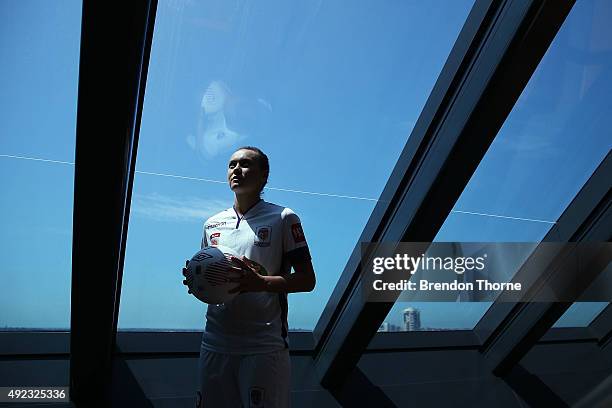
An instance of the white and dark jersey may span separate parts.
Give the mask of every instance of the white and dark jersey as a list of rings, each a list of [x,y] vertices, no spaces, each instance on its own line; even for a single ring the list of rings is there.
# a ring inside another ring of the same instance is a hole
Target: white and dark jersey
[[[310,255],[299,217],[290,209],[260,200],[254,205],[240,218],[233,207],[214,215],[205,222],[201,247],[220,245],[228,247],[261,265],[260,275],[282,275],[289,274],[292,266],[310,260]],[[288,347],[287,300],[287,293],[255,292],[238,293],[231,301],[217,305],[207,305],[206,324],[201,347],[215,352],[237,354],[250,354],[271,352]]]

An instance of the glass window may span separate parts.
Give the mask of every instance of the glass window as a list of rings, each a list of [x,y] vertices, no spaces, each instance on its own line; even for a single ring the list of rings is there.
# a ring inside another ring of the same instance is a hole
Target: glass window
[[[234,197],[225,182],[228,157],[240,145],[256,145],[270,157],[271,172],[264,199],[292,208],[301,217],[318,279],[314,293],[289,295],[289,328],[312,331],[357,241],[469,12],[473,0],[456,1],[359,3],[349,2],[184,2],[161,1],[158,8],[141,130],[132,210],[127,247],[120,328],[167,328],[202,329],[204,305],[186,294],[179,269],[199,247],[204,219],[231,206]]]
[[[2,285],[0,297],[0,330],[29,329],[69,329],[70,323],[71,259],[74,162],[81,12],[81,1],[52,2],[44,0],[30,1],[0,1],[0,124],[0,188],[2,192],[0,203],[0,241],[2,245]]]
[[[507,119],[437,235],[436,241],[515,242],[540,242],[610,150],[612,143],[609,132],[612,109],[609,98],[612,81],[612,31],[609,22],[612,17],[612,3],[602,0],[591,0],[576,3]],[[489,307],[491,303],[411,304],[397,303],[389,314],[388,323],[401,326],[402,311],[411,305],[418,309],[423,327],[439,329],[462,328],[471,330]],[[587,321],[597,306],[574,306],[571,313],[579,313]]]
[[[609,303],[605,302],[575,302],[554,325],[553,327],[586,327],[602,312]]]

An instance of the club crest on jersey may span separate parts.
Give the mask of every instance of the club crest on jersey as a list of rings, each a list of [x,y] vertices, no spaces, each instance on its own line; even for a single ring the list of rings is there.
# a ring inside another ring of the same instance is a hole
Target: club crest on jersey
[[[218,241],[221,234],[218,232],[211,234],[210,239],[211,245],[219,245]]]
[[[271,241],[271,227],[269,226],[261,226],[256,229],[256,231],[254,240],[254,244],[258,246],[263,246],[261,247],[269,246]]]
[[[292,235],[295,243],[305,242],[305,237],[304,233],[302,229],[301,223],[294,223],[296,224],[292,224],[291,229]]]

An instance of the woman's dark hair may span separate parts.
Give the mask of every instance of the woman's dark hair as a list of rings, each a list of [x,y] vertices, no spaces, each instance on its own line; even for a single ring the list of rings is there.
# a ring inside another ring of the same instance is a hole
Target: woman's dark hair
[[[244,150],[249,150],[254,152],[258,154],[258,160],[260,167],[264,172],[266,179],[265,183],[262,187],[262,191],[267,183],[269,174],[269,161],[267,155],[260,149],[256,147],[252,146],[244,146],[237,149],[235,151]]]

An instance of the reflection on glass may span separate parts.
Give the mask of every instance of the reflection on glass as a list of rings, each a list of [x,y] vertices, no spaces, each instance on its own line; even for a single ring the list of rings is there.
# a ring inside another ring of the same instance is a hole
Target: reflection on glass
[[[437,235],[435,241],[518,242],[540,242],[612,147],[612,139],[609,132],[612,109],[609,98],[612,87],[612,29],[609,22],[612,17],[612,3],[604,0],[591,0],[576,3],[491,146]],[[441,329],[462,328],[471,330],[491,304],[452,303],[445,306],[431,303],[418,305],[423,326]],[[577,306],[567,312],[581,322],[591,321],[596,306]],[[401,311],[411,305],[398,303],[389,314],[388,323],[398,325],[401,321]]]
[[[202,99],[201,108],[199,117],[196,137],[189,135],[186,140],[191,148],[204,157],[211,158],[237,144],[246,137],[228,128],[225,111],[225,104],[230,92],[227,86],[222,81],[212,81],[206,90]]]
[[[44,0],[23,2],[19,1],[0,1],[0,138],[0,189],[2,196],[0,203],[0,243],[2,249],[2,284],[0,290],[0,330],[39,329],[68,329],[70,325],[71,262],[74,160],[81,6],[79,1],[51,2]]]
[[[290,207],[301,216],[318,280],[314,293],[289,295],[289,328],[311,330],[315,325],[378,198],[470,10],[473,0],[456,1],[355,3],[351,2],[230,2],[222,1],[200,2],[160,1],[157,13],[136,169],[141,171],[134,184],[136,218],[130,220],[119,326],[123,328],[163,328],[203,329],[203,309],[188,297],[181,282],[180,267],[199,245],[205,215],[230,207],[233,195],[224,183],[227,161],[233,149],[245,144],[260,147],[270,158],[271,171],[264,199]]]

